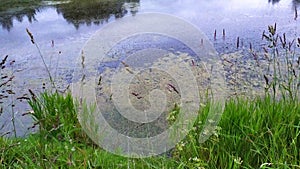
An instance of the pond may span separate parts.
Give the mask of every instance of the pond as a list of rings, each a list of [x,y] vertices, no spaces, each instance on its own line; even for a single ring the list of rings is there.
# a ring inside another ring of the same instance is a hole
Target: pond
[[[79,58],[81,49],[91,35],[105,25],[112,22],[118,22],[118,19],[124,17],[133,17],[142,13],[152,12],[165,13],[179,17],[191,23],[204,32],[213,44],[219,54],[226,54],[236,52],[237,50],[248,50],[250,42],[254,48],[260,48],[265,42],[261,40],[262,32],[267,29],[267,26],[277,24],[279,33],[285,33],[292,38],[300,34],[300,25],[296,15],[298,6],[300,6],[300,1],[296,0],[184,0],[111,0],[98,0],[86,1],[80,0],[58,1],[28,0],[24,1],[14,0],[4,0],[0,2],[0,53],[1,59],[8,55],[8,61],[16,60],[13,66],[8,64],[6,68],[7,73],[15,75],[13,87],[17,94],[28,93],[28,88],[36,92],[43,90],[43,83],[47,82],[47,74],[41,61],[39,51],[40,50],[55,77],[60,81],[60,88],[64,90],[72,81],[73,69]],[[32,124],[30,118],[21,115],[29,110],[25,101],[21,102],[17,100],[13,103],[17,105],[12,109],[8,102],[1,103],[4,111],[0,117],[0,134],[12,130],[11,115],[13,110],[16,122],[17,135],[22,137],[33,130],[28,130]],[[26,32],[26,27],[33,35],[36,43],[39,49],[32,44]],[[239,49],[236,48],[236,41],[238,37],[241,44]]]

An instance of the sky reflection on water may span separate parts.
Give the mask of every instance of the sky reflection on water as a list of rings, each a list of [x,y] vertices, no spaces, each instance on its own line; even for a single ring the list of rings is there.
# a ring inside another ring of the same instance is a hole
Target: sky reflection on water
[[[241,37],[241,41],[247,46],[250,42],[257,46],[261,46],[261,34],[263,30],[266,30],[267,26],[272,24],[277,23],[279,32],[284,32],[292,36],[300,34],[299,20],[294,20],[295,13],[294,9],[299,6],[299,2],[295,0],[282,0],[278,2],[265,0],[171,0],[141,0],[134,3],[123,3],[126,12],[122,10],[120,15],[115,15],[114,10],[104,11],[103,17],[94,18],[87,13],[86,18],[67,16],[68,10],[62,11],[63,8],[49,7],[39,8],[34,14],[34,19],[28,20],[24,14],[23,19],[15,17],[7,25],[0,28],[0,46],[1,56],[9,55],[10,59],[16,59],[16,69],[23,70],[18,75],[19,78],[16,87],[38,89],[41,87],[41,79],[47,79],[42,74],[44,69],[42,65],[36,48],[30,42],[30,40],[25,30],[27,28],[32,32],[47,61],[50,59],[59,59],[59,65],[60,75],[64,77],[71,77],[73,68],[76,63],[82,47],[89,38],[94,33],[103,26],[111,22],[117,22],[116,18],[125,16],[132,17],[137,13],[154,12],[165,13],[177,16],[190,22],[204,32],[213,43],[219,53],[226,53],[234,51],[234,46],[237,37]],[[20,119],[20,123],[23,123],[26,127],[30,125],[29,119],[24,120]],[[221,39],[222,29],[226,30],[226,40]],[[0,12],[0,22],[6,17]],[[217,40],[214,42],[214,32],[217,31]],[[54,42],[54,47],[50,47],[52,39]]]

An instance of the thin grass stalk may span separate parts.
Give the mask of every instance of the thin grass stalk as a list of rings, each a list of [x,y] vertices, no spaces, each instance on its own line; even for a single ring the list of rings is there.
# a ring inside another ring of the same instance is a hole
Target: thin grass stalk
[[[53,88],[56,89],[57,89],[53,79],[50,71],[44,59],[43,54],[42,54],[40,49],[38,45],[35,43],[35,45],[39,53],[39,55],[41,59],[46,70],[47,71],[50,82],[51,83]]]
[[[15,107],[14,97],[14,93],[12,93],[10,94],[11,100],[11,107],[10,105],[11,109],[11,113],[12,119],[11,118],[12,122],[13,128],[14,137],[17,137],[16,128],[15,120],[16,121],[15,115],[15,111],[14,107]],[[10,63],[12,67],[12,73],[11,77],[15,77],[13,75],[14,68],[13,63],[14,63],[13,61]],[[10,81],[10,90],[13,91],[13,81]]]
[[[35,43],[35,40],[33,34],[28,30],[30,29],[26,28],[26,31],[29,36],[32,43],[33,44],[35,45],[38,51],[40,57],[46,70],[47,71],[50,82],[53,88],[57,90],[56,86],[50,71],[46,63],[43,55],[37,43]]]

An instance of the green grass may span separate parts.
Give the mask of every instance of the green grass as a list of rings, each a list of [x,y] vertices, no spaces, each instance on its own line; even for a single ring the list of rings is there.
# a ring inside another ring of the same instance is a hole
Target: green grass
[[[40,4],[41,0],[1,0],[0,5],[1,3],[0,8],[0,12],[2,12],[8,10],[20,8],[31,8]]]
[[[73,100],[70,94],[63,95],[56,93],[44,93],[39,96],[32,96],[30,103],[34,111],[32,115],[41,129],[39,133],[33,134],[26,138],[20,138],[12,139],[0,138],[0,168],[12,167],[17,168],[127,168],[198,168],[202,167],[207,168],[258,168],[262,166],[262,168],[300,168],[300,106],[299,101],[291,101],[285,100],[273,102],[269,97],[263,99],[259,98],[252,100],[240,99],[231,99],[226,104],[225,111],[214,135],[205,142],[201,144],[197,142],[206,115],[209,110],[209,104],[201,110],[199,120],[186,139],[179,143],[171,153],[171,157],[160,156],[143,159],[131,159],[114,155],[107,152],[92,143],[82,130],[77,121],[76,110]]]
[[[300,153],[299,149],[300,145],[300,109],[299,102],[295,101],[290,102],[284,101],[273,102],[269,97],[262,99],[249,100],[241,99],[231,100],[226,103],[225,111],[219,124],[219,130],[215,136],[211,137],[208,141],[203,144],[197,144],[189,139],[186,141],[187,149],[186,151],[184,148],[182,152],[193,152],[187,156],[196,157],[203,160],[205,165],[210,166],[207,168],[258,168],[262,165],[268,163],[273,164],[267,167],[276,168],[294,168],[295,166],[300,167]],[[191,139],[192,140],[199,134],[195,133]],[[188,158],[183,157],[187,160]]]
[[[82,134],[80,129],[80,125],[77,119],[77,114],[73,99],[70,93],[67,93],[65,96],[56,92],[52,93],[44,92],[40,96],[36,96],[31,90],[31,99],[29,100],[29,104],[34,112],[30,114],[36,122],[35,124],[39,126],[39,132],[43,135],[52,137],[71,138],[77,137]]]

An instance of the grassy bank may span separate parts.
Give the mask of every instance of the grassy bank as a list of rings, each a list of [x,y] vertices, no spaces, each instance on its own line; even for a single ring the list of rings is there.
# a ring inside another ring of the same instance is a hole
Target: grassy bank
[[[248,100],[239,98],[229,100],[226,104],[225,111],[214,135],[202,145],[197,141],[203,122],[196,122],[195,129],[181,142],[176,147],[171,153],[171,156],[160,156],[144,159],[129,159],[113,155],[101,149],[92,143],[84,133],[78,124],[76,116],[73,116],[75,111],[71,95],[64,96],[56,93],[54,94],[43,94],[39,97],[35,96],[31,98],[31,104],[34,108],[35,112],[32,114],[39,124],[40,132],[29,136],[28,138],[20,138],[12,139],[0,138],[0,162],[1,168],[11,167],[22,168],[96,168],[189,168],[300,168],[300,105],[298,101],[278,101],[274,102],[268,97],[261,99]],[[200,116],[199,121],[209,112],[209,105],[208,105],[198,112]],[[56,110],[54,114],[42,113],[51,110]],[[49,121],[42,121],[47,118]]]

